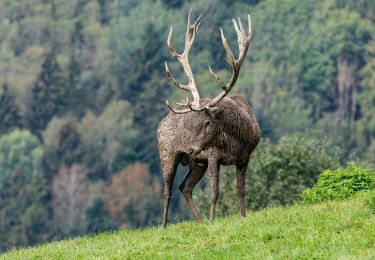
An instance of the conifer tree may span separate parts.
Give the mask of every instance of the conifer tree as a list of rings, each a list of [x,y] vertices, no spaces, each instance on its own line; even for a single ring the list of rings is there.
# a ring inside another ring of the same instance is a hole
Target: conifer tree
[[[66,108],[70,98],[70,92],[68,84],[67,86],[67,81],[62,72],[56,58],[56,53],[54,49],[51,52],[47,54],[42,65],[41,71],[32,90],[31,101],[26,116],[27,125],[30,130],[40,138],[41,137],[41,133],[53,116],[58,116],[64,114]]]
[[[5,84],[2,87],[2,92],[0,96],[0,135],[6,133],[10,130],[14,128],[18,128],[22,126],[21,121],[21,117],[19,111],[19,109],[15,102],[15,98],[9,92],[8,86],[9,85]]]

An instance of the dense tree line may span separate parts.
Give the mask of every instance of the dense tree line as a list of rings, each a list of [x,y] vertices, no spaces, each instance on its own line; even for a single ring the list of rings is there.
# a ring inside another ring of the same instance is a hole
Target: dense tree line
[[[2,0],[0,6],[0,235],[0,250],[69,236],[119,228],[158,224],[160,218],[161,200],[161,176],[156,139],[156,128],[162,117],[168,112],[163,100],[181,100],[185,94],[173,88],[165,75],[163,65],[166,59],[178,79],[185,80],[180,66],[168,53],[166,42],[169,25],[174,25],[173,41],[177,49],[183,48],[186,12],[192,7],[197,15],[203,13],[202,23],[191,53],[190,62],[202,94],[214,97],[218,90],[208,72],[209,65],[224,78],[230,76],[218,27],[223,28],[233,49],[236,44],[231,18],[251,14],[254,32],[253,42],[234,91],[247,96],[257,115],[264,140],[250,163],[248,189],[257,196],[247,198],[250,208],[255,209],[277,204],[288,204],[299,199],[302,191],[312,185],[322,170],[353,159],[375,164],[375,2],[370,0],[261,0],[222,1],[218,0],[148,0],[144,1],[90,0],[49,1],[39,0],[22,1]],[[172,212],[177,220],[189,217],[182,196],[173,196]],[[228,189],[229,198],[220,205],[222,213],[232,212],[234,191]],[[205,192],[198,195],[200,205],[206,207]],[[229,185],[233,179],[224,177],[224,183]]]

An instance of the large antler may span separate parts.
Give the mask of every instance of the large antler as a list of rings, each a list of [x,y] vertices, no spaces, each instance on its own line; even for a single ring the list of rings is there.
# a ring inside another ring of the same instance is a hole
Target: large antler
[[[189,106],[194,106],[199,107],[199,103],[200,97],[197,89],[192,71],[190,67],[188,57],[190,50],[195,38],[196,33],[198,30],[200,23],[201,16],[199,16],[197,20],[192,24],[191,19],[192,9],[190,9],[188,17],[186,34],[185,37],[185,47],[183,53],[178,54],[174,48],[171,41],[172,35],[173,30],[171,26],[167,42],[168,48],[173,56],[182,64],[185,73],[188,79],[188,84],[184,85],[177,81],[173,78],[168,67],[167,62],[165,62],[165,69],[168,76],[172,83],[177,87],[184,90],[191,92],[193,96],[194,101],[192,103],[188,102]],[[179,111],[174,110],[170,105],[167,100],[166,103],[170,110],[176,113],[185,113],[191,111],[190,109],[187,109]]]
[[[250,15],[248,15],[248,35],[247,37],[242,26],[240,18],[238,18],[238,23],[233,19],[232,19],[237,35],[238,39],[239,51],[239,55],[237,59],[235,59],[233,54],[227,42],[223,32],[222,28],[220,28],[222,41],[227,54],[228,61],[232,67],[232,75],[231,79],[229,83],[225,85],[223,81],[212,71],[211,66],[209,69],[211,76],[217,81],[219,85],[223,90],[219,95],[208,103],[205,107],[209,107],[214,106],[224,98],[230,91],[235,84],[238,78],[241,66],[244,60],[250,43],[252,38],[252,28]]]
[[[195,33],[198,28],[200,21],[199,22],[200,16],[192,26],[190,22],[191,10],[189,11],[188,28],[186,35],[185,49],[183,54],[178,55],[172,46],[170,40],[172,32],[172,27],[169,34],[168,41],[168,46],[173,56],[175,57],[183,64],[185,72],[189,79],[189,86],[182,85],[173,79],[166,63],[166,71],[171,81],[178,87],[192,92],[194,99],[193,103],[188,101],[182,105],[187,105],[189,108],[182,110],[176,110],[171,107],[167,101],[166,103],[170,110],[176,113],[186,113],[190,111],[201,111],[210,107],[214,106],[222,100],[231,90],[238,78],[241,66],[244,60],[252,38],[252,28],[250,15],[248,15],[248,35],[245,34],[240,18],[238,18],[238,24],[233,18],[234,27],[238,37],[239,55],[236,60],[228,44],[221,27],[220,29],[222,41],[227,54],[227,59],[232,68],[232,76],[228,84],[225,84],[212,70],[209,66],[209,71],[212,77],[216,80],[223,91],[219,95],[203,106],[200,106],[199,101],[199,95],[195,85],[193,76],[188,62],[187,55],[184,58],[185,65],[181,60],[183,55],[189,51],[195,36]],[[192,37],[190,41],[188,39],[192,33]],[[186,44],[190,42],[190,45]]]

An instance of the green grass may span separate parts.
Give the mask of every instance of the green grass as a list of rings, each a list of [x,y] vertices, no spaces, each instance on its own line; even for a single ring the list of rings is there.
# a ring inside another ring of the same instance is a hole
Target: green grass
[[[234,259],[247,258],[259,259],[270,258],[335,259],[340,258],[359,259],[375,259],[375,215],[367,208],[364,194],[345,201],[324,203],[313,205],[297,205],[289,207],[268,209],[257,212],[249,212],[246,218],[234,216],[218,219],[212,224],[206,221],[201,223],[188,222],[172,225],[164,230],[159,227],[105,233],[57,242],[50,243],[33,248],[13,250],[0,256],[0,259],[30,259],[34,258],[57,259],[108,258],[118,259],[133,258],[200,258]]]

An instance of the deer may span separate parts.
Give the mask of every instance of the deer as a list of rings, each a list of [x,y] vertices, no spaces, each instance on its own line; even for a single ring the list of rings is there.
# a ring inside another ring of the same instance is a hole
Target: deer
[[[238,39],[239,54],[236,59],[228,44],[222,29],[220,28],[222,42],[227,55],[227,60],[232,69],[232,75],[229,82],[225,83],[213,71],[209,65],[209,72],[222,91],[213,99],[200,97],[189,62],[188,56],[200,24],[202,14],[193,22],[191,18],[192,10],[190,10],[188,16],[184,51],[179,54],[172,45],[172,35],[173,29],[171,25],[167,41],[167,45],[171,55],[180,62],[188,80],[188,84],[183,84],[174,79],[169,69],[167,62],[165,62],[165,71],[172,84],[178,88],[191,93],[193,100],[187,99],[181,103],[176,102],[176,107],[172,107],[166,99],[166,104],[170,111],[168,115],[160,121],[157,131],[157,135],[160,159],[164,180],[163,207],[164,205],[162,227],[166,227],[168,222],[168,211],[172,192],[172,188],[178,165],[188,166],[188,172],[179,187],[190,209],[195,220],[200,221],[202,218],[192,198],[193,190],[208,170],[211,193],[210,198],[210,221],[214,221],[216,205],[219,193],[219,173],[221,165],[234,165],[236,169],[237,186],[240,216],[246,217],[245,202],[245,184],[246,172],[251,154],[256,147],[260,139],[260,130],[255,116],[246,98],[240,94],[228,95],[238,79],[241,66],[244,60],[252,38],[252,28],[250,15],[248,15],[248,30],[247,36],[239,18],[237,23],[233,18],[233,23]]]

